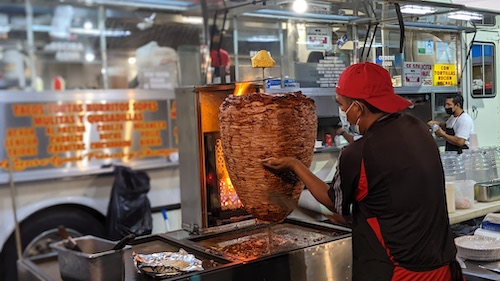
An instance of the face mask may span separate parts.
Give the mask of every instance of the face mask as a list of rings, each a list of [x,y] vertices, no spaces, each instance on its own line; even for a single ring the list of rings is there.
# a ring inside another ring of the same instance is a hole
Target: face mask
[[[352,129],[356,134],[361,135],[360,129],[358,123],[359,125],[360,118],[362,117],[359,117],[356,122],[356,124],[352,126]]]
[[[354,104],[356,102],[353,102],[348,108],[345,112],[339,107],[339,116],[342,124],[344,128],[348,128],[351,127],[351,128],[356,134],[360,134],[359,131],[359,125],[358,125],[360,118],[357,120],[355,125],[351,125],[348,121],[347,118],[347,114],[350,110]]]
[[[341,124],[344,129],[349,128],[350,125],[348,121],[347,120],[347,115],[345,111],[343,111],[339,106],[339,116]]]
[[[452,108],[451,108],[445,108],[446,113],[449,115],[455,114],[454,113]]]
[[[347,114],[350,110],[354,103],[354,101],[348,108],[345,112],[342,110],[340,106],[339,107],[339,115],[340,117],[345,119],[346,123],[348,123],[347,118]],[[341,120],[342,122],[342,119]]]

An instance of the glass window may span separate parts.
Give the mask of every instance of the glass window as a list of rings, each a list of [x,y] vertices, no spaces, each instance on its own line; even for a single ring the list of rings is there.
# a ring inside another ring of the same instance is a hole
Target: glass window
[[[492,97],[496,96],[495,85],[494,81],[495,73],[494,53],[495,49],[495,45],[491,43],[487,43],[475,42],[473,45],[471,54],[472,64],[472,97],[479,98],[488,97]]]
[[[237,33],[238,46],[237,47],[237,62],[238,74],[237,81],[250,81],[280,77],[282,64],[287,62],[282,61],[280,47],[280,33],[279,24],[276,19],[269,20],[261,19],[258,21],[252,18],[244,18],[238,20]],[[275,68],[258,69],[252,67],[251,58],[261,50],[265,50],[269,52],[271,56],[275,61]],[[227,36],[226,45],[228,51],[231,55],[234,53],[233,49],[234,37],[228,32]],[[284,72],[285,76],[290,74]],[[283,37],[286,43],[287,38]]]
[[[202,77],[200,65],[202,65],[201,41],[203,32],[202,17],[184,16],[175,11],[160,9],[139,8],[131,1],[123,1],[124,5],[109,5],[101,10],[96,1],[86,1],[68,0],[62,1],[40,0],[31,0],[33,13],[32,17],[27,13],[24,5],[20,5],[23,1],[15,0],[5,6],[0,5],[0,89],[24,89],[30,86],[38,90],[49,90],[53,88],[52,84],[62,78],[66,89],[138,88],[145,89],[169,89],[180,85],[196,85],[201,83]],[[101,47],[105,45],[105,53]],[[184,5],[181,0],[178,5]]]
[[[25,63],[28,52],[27,44],[25,44],[27,39],[26,32],[24,27],[26,24],[24,9],[16,9],[8,5],[4,7],[2,5],[0,15],[0,89],[24,89],[29,82],[29,66]]]
[[[483,16],[484,17],[480,20],[473,20],[471,21],[478,25],[493,26],[495,26],[496,22],[495,17],[497,16],[494,14],[484,13]]]

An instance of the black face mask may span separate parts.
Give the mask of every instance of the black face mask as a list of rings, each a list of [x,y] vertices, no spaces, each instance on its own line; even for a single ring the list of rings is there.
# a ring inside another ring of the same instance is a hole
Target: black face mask
[[[445,108],[445,110],[448,115],[452,115],[454,113],[452,108]]]

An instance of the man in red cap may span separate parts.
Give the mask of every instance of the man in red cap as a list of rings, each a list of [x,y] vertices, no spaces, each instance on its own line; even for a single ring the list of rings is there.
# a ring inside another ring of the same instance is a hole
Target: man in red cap
[[[452,281],[463,280],[461,269],[455,258],[456,249],[450,228],[446,205],[444,176],[438,149],[425,123],[414,117],[400,113],[412,103],[395,94],[389,73],[383,68],[375,64],[366,62],[348,66],[341,75],[336,90],[336,98],[341,110],[345,112],[347,119],[363,137],[343,149],[339,158],[339,164],[331,187],[325,184],[297,159],[289,157],[268,159],[263,162],[264,166],[273,170],[291,169],[305,184],[317,200],[334,212],[337,222],[346,223],[352,218],[353,280],[391,280]]]

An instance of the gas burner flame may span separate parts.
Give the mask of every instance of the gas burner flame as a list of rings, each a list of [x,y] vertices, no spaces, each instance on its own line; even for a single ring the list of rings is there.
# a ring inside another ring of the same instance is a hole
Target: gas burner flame
[[[236,85],[235,89],[233,93],[234,96],[239,96],[244,95],[249,93],[253,90],[252,87],[252,83],[250,82],[244,82],[242,83],[236,83]]]

